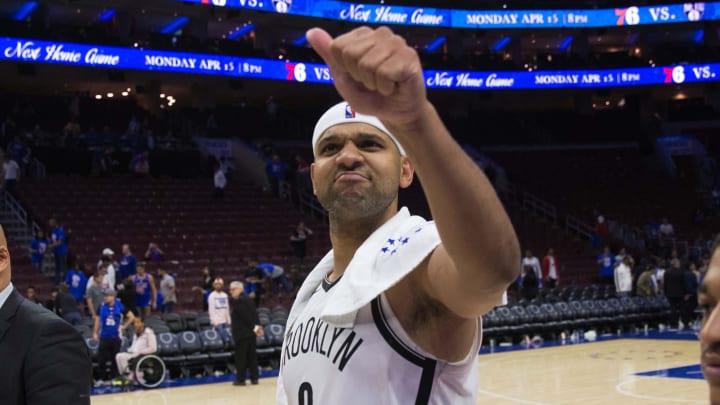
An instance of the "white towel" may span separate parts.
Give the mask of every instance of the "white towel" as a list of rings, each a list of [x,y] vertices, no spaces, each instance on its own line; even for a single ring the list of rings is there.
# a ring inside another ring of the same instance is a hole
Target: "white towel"
[[[343,275],[343,280],[333,288],[331,304],[324,308],[320,316],[322,320],[335,326],[345,328],[353,326],[358,310],[369,303],[373,299],[399,281],[421,263],[441,242],[435,223],[418,216],[411,216],[407,208],[403,207],[398,213],[370,235],[366,241],[358,248]],[[314,292],[333,267],[333,252],[331,249],[320,261],[308,276],[298,292],[297,297],[288,318],[288,330],[305,306]]]

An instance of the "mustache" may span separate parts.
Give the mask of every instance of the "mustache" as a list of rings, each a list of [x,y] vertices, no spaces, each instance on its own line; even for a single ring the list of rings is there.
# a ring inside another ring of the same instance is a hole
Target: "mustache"
[[[713,362],[720,364],[720,342],[716,343],[713,343],[704,348],[701,352],[701,358],[709,360],[713,360]]]

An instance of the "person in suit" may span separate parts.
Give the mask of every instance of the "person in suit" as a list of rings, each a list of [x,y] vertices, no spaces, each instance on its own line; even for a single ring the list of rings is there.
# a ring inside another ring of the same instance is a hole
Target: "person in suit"
[[[92,365],[89,351],[80,334],[69,324],[48,310],[24,299],[11,282],[11,260],[4,233],[0,226],[0,358],[2,362],[0,369],[0,404],[6,405],[45,404],[90,404],[90,391],[92,383]]]
[[[237,371],[237,377],[233,385],[245,386],[245,373],[249,368],[251,384],[258,384],[258,365],[256,349],[256,336],[263,335],[263,330],[260,324],[254,303],[244,292],[244,286],[242,282],[234,281],[230,284],[231,304],[231,321],[232,333],[235,344],[235,363]]]

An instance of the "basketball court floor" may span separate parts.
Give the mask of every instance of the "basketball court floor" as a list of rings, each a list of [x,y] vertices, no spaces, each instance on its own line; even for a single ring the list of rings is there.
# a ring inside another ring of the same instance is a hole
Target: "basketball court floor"
[[[502,348],[480,355],[479,404],[516,405],[593,405],[708,404],[708,390],[699,368],[699,345],[695,334],[682,335],[673,333],[639,338],[601,338],[594,342],[575,344],[550,343],[533,345],[520,345],[506,350]],[[191,404],[214,405],[262,405],[273,404],[276,378],[262,378],[257,386],[234,387],[226,378],[225,382],[92,396],[92,405],[168,405]]]

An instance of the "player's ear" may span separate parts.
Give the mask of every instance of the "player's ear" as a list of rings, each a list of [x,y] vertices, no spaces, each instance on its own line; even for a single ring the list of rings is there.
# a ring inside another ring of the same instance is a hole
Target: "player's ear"
[[[400,188],[405,188],[409,187],[413,180],[414,174],[414,168],[411,161],[409,157],[405,156],[401,156],[400,167],[400,180],[399,184]]]
[[[10,256],[9,251],[7,245],[7,241],[2,227],[0,224],[0,276],[5,276],[6,274],[9,279],[10,265]]]
[[[317,195],[317,189],[315,183],[315,164],[314,162],[310,164],[310,173],[311,181],[313,189],[313,194],[316,195]]]

